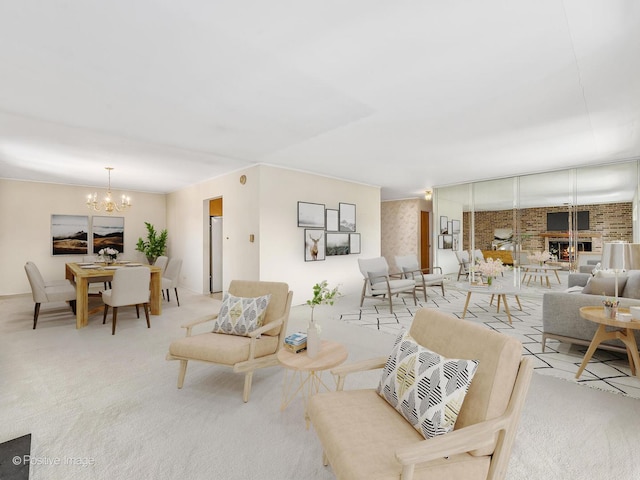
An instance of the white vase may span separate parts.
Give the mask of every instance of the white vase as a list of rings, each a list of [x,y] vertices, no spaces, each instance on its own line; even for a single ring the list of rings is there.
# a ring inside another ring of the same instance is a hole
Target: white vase
[[[319,352],[320,346],[320,339],[319,335],[318,330],[315,324],[310,324],[307,330],[307,355],[311,358],[315,358]]]

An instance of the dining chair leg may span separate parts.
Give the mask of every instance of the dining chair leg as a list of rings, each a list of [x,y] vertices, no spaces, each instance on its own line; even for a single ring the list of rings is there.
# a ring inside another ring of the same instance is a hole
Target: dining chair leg
[[[174,287],[177,304],[179,306],[180,306],[178,294],[177,290],[177,286],[175,289]]]
[[[166,296],[167,302],[170,302],[169,289],[166,289]]]
[[[177,386],[179,390],[180,389],[184,386],[183,385],[186,374],[188,364],[188,360],[180,360],[180,367]]]
[[[39,314],[40,306],[42,304],[38,303],[35,303],[34,312],[34,318],[33,329],[36,329],[37,322]]]
[[[149,305],[148,303],[144,303],[143,306],[144,311],[148,328],[150,328],[150,324],[149,309]]]
[[[140,316],[139,309],[139,305],[137,304],[135,305],[137,317],[139,320]]]
[[[115,333],[116,327],[117,315],[118,307],[113,307],[112,326],[112,335],[116,334]]]
[[[103,317],[103,326],[106,322],[107,314],[108,313],[109,305],[105,304],[104,306]]]

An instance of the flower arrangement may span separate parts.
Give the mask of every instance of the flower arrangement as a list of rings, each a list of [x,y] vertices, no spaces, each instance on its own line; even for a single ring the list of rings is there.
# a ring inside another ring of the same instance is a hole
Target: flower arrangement
[[[487,277],[494,277],[504,272],[507,268],[500,259],[487,258],[489,259],[482,261],[478,262],[474,270],[481,273]]]
[[[318,305],[324,304],[333,305],[336,297],[340,297],[339,286],[334,287],[333,289],[329,289],[327,280],[323,280],[322,282],[316,283],[313,287],[313,297],[305,303],[311,307],[311,324],[314,325],[314,317],[313,319],[314,308]]]
[[[605,298],[602,302],[604,306],[609,308],[616,307],[619,305],[619,300],[617,300],[609,298]]]
[[[112,262],[116,258],[119,253],[120,252],[116,249],[109,247],[107,247],[99,250],[98,254],[107,260]]]
[[[537,262],[541,264],[552,258],[552,256],[550,252],[545,250],[546,251],[538,252],[534,252],[530,254],[529,255],[529,260],[532,261]]]

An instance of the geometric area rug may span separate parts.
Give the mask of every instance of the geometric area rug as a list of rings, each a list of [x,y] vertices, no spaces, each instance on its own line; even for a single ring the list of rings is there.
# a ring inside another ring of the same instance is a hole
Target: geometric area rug
[[[0,443],[0,480],[29,480],[29,470],[31,443],[31,433],[2,443]]]
[[[574,378],[588,347],[548,340],[544,353],[541,346],[542,332],[542,291],[532,288],[523,288],[519,295],[521,310],[511,296],[507,296],[512,320],[511,325],[502,306],[498,312],[496,302],[490,303],[490,295],[472,295],[464,319],[519,339],[523,345],[523,355],[532,358],[535,371],[544,375],[550,375],[583,386],[640,399],[640,380],[631,374],[626,354],[621,354],[598,349],[578,380]],[[462,319],[467,293],[456,288],[456,284],[452,282],[446,284],[444,297],[439,287],[427,289],[427,302],[419,292],[417,307],[410,296],[393,296],[393,315],[389,311],[388,300],[366,299],[362,308],[356,306],[344,308],[338,318],[347,323],[378,331],[383,335],[396,335],[403,329],[409,329],[415,313],[419,308],[436,308]]]

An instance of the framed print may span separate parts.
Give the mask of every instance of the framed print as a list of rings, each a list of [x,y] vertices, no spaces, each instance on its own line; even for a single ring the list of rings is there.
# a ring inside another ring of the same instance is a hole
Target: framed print
[[[459,235],[457,234],[453,234],[452,237],[452,249],[456,251],[458,250],[459,246]]]
[[[298,201],[298,227],[315,228],[325,229],[325,205],[321,204],[302,202]]]
[[[442,235],[443,239],[443,248],[446,249],[452,249],[453,241],[453,235],[448,234],[446,235]]]
[[[449,233],[455,234],[460,233],[460,220],[455,220],[455,219],[451,221],[451,232]]]
[[[84,255],[88,255],[88,243],[89,217],[80,215],[67,215],[51,214],[51,221],[52,255],[68,255],[73,254]]]
[[[315,229],[304,229],[305,237],[305,261],[320,261],[325,260],[325,253],[326,249],[325,244],[325,238],[324,231]]]
[[[448,217],[446,216],[440,216],[440,234],[443,235],[448,233]]]
[[[350,239],[350,235],[347,233],[326,233],[326,256],[349,255]]]
[[[444,249],[444,240],[443,235],[438,235],[438,249]]]
[[[350,234],[349,235],[349,253],[352,254],[357,254],[361,253],[360,248],[360,234],[358,233],[352,233]]]
[[[352,204],[344,203],[339,203],[339,232],[356,232],[356,205]]]
[[[92,240],[93,248],[92,253],[97,254],[101,249],[109,247],[116,249],[119,253],[123,253],[124,249],[124,217],[94,216],[92,219]]]
[[[326,209],[326,224],[325,231],[335,232],[339,231],[339,210],[333,209]]]

